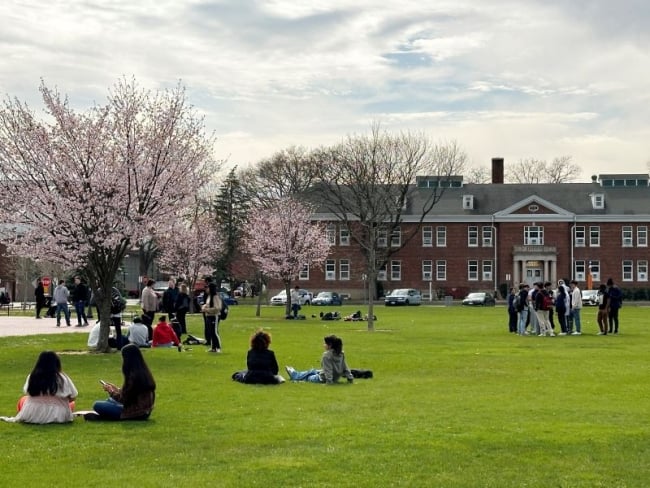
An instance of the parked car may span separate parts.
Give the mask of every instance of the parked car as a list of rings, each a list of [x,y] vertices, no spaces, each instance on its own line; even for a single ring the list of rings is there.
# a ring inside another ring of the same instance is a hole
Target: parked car
[[[313,300],[312,303],[314,305],[342,305],[342,299],[338,293],[334,292],[321,291]]]
[[[468,294],[462,301],[462,305],[479,306],[493,306],[497,303],[492,293],[486,292],[474,292]]]
[[[384,298],[385,304],[386,306],[395,305],[421,305],[421,295],[419,291],[415,289],[395,289],[389,294]]]
[[[227,293],[222,291],[220,294],[222,300],[225,304],[229,306],[234,305],[238,305],[238,303],[237,299],[231,296]]]
[[[308,305],[312,304],[313,294],[305,289],[299,289],[300,301],[299,305]],[[282,290],[276,295],[271,298],[270,303],[272,305],[286,305],[287,301],[286,290]]]
[[[598,305],[598,290],[582,290],[581,294],[583,306],[594,306]]]

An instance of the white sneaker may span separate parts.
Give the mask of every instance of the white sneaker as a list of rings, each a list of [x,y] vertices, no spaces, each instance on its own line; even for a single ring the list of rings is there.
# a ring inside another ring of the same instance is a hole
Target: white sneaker
[[[538,333],[538,337],[543,337],[546,335],[544,333],[540,333],[539,335]]]
[[[293,367],[289,366],[285,366],[285,369],[290,379],[292,380],[294,375],[296,371]]]
[[[565,336],[568,334],[564,332],[562,332],[557,335],[561,336]]]
[[[603,335],[603,333],[602,332],[598,332],[597,335]]]
[[[551,337],[555,337],[555,333],[554,332],[550,332],[549,336]]]
[[[577,332],[572,332],[571,335],[581,335],[581,332],[579,332],[575,331]]]

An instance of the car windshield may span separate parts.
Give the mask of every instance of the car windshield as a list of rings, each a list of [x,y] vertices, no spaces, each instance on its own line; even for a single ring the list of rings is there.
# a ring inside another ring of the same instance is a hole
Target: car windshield
[[[408,290],[406,289],[396,289],[398,290],[394,290],[391,294],[391,296],[404,296],[408,294]]]
[[[471,293],[466,297],[470,299],[482,298],[486,295],[483,293]]]
[[[332,293],[330,292],[319,292],[317,296],[317,298],[328,298],[332,296]]]

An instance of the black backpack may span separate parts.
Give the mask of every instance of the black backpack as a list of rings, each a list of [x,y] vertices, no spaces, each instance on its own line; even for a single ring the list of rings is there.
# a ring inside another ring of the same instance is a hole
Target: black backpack
[[[227,305],[223,299],[222,300],[222,304],[218,317],[220,322],[226,320],[228,316],[229,310],[228,306]]]
[[[118,314],[124,311],[126,307],[126,301],[121,295],[117,289],[113,289],[111,297],[111,314]]]

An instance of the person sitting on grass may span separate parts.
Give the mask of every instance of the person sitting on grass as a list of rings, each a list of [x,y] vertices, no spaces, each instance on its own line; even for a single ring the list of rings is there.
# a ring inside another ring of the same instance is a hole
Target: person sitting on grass
[[[144,420],[148,419],[154,406],[156,383],[146,363],[139,347],[133,344],[128,344],[120,350],[123,358],[122,371],[124,378],[124,382],[121,388],[111,383],[102,381],[102,387],[109,395],[109,399],[102,401],[96,401],[93,406],[94,413],[88,413],[83,417],[87,420]]]
[[[145,326],[140,317],[134,317],[132,323],[128,328],[128,333],[127,335],[129,343],[134,344],[139,347],[149,348],[151,345],[148,339],[148,328]]]
[[[78,391],[70,378],[62,372],[60,359],[54,351],[45,351],[40,354],[32,371],[28,376],[24,386],[25,396],[21,397],[17,406],[18,414],[14,417],[1,417],[1,419],[10,422],[20,422],[36,424],[61,423],[67,423],[73,421],[74,399],[78,396]]]
[[[314,369],[299,372],[290,366],[286,366],[286,370],[289,376],[292,381],[304,381],[318,383],[334,384],[342,377],[347,378],[348,383],[353,383],[353,376],[349,368],[346,363],[342,339],[334,335],[324,337],[324,345],[325,351],[322,356],[320,370]]]
[[[270,334],[260,329],[251,336],[250,343],[250,348],[247,354],[247,370],[235,373],[232,379],[249,384],[274,384],[283,383],[284,379],[278,374],[279,368],[274,352],[269,349],[271,338]]]
[[[153,332],[153,336],[152,347],[169,347],[180,346],[180,340],[170,325],[166,320],[166,315],[161,315],[157,324]]]

